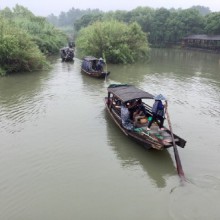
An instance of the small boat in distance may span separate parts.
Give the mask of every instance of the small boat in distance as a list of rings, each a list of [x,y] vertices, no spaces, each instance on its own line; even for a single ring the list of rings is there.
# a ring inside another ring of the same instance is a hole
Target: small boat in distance
[[[107,97],[105,97],[105,104],[107,111],[110,115],[113,120],[116,124],[122,131],[125,135],[131,138],[136,141],[142,145],[146,148],[149,149],[153,148],[158,150],[162,150],[173,146],[173,143],[178,146],[185,148],[186,141],[180,137],[175,134],[173,134],[174,139],[171,132],[168,128],[164,127],[164,130],[159,129],[157,123],[153,123],[150,130],[147,127],[149,122],[152,118],[153,115],[152,110],[152,101],[154,102],[154,96],[149,93],[135,87],[131,85],[123,84],[111,84],[107,89]],[[131,119],[131,123],[126,125],[122,122],[123,116],[124,106],[133,102],[136,102],[137,100],[141,101],[144,108],[144,112],[146,113],[144,119],[143,117],[138,121],[133,122]],[[147,104],[147,102],[151,103],[151,104]]]
[[[75,49],[75,43],[72,41],[69,42],[67,47],[64,47],[60,49],[60,54],[62,61],[62,62],[66,62],[73,61]]]
[[[92,77],[97,78],[105,78],[111,73],[108,71],[104,71],[105,62],[104,61],[102,58],[99,58],[99,59],[93,56],[87,56],[83,58],[81,68],[82,73],[84,73]]]
[[[62,62],[66,62],[73,61],[74,55],[74,49],[70,47],[64,47],[60,49],[60,54],[62,61]]]

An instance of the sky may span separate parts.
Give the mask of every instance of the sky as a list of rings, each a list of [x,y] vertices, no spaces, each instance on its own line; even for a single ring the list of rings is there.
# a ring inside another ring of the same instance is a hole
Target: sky
[[[97,8],[103,11],[118,10],[131,10],[139,6],[146,6],[154,8],[158,8],[163,7],[168,9],[173,8],[180,8],[185,9],[195,5],[198,5],[208,7],[213,12],[217,11],[220,12],[220,0],[205,0],[207,1],[201,0],[160,0],[59,0],[4,0],[0,0],[0,9],[4,9],[6,7],[13,8],[17,4],[21,5],[27,8],[37,16],[47,16],[52,13],[57,16],[59,15],[61,11],[66,12],[73,8],[86,9],[90,8],[91,9],[95,9]]]

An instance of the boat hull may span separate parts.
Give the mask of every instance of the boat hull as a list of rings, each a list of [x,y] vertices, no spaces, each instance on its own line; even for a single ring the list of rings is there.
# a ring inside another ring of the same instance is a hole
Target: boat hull
[[[91,77],[96,78],[104,79],[105,78],[111,73],[109,72],[95,71],[86,71],[85,69],[81,68],[81,72]]]
[[[120,115],[109,105],[108,98],[106,97],[104,101],[105,102],[105,106],[108,113],[111,117],[115,123],[126,136],[132,139],[143,146],[147,149],[150,149],[163,150],[167,148],[172,147],[172,142],[165,143],[154,135],[151,135],[150,132],[137,132],[128,130],[122,126]],[[183,148],[185,145],[185,140],[181,139],[181,138],[174,134],[175,142],[177,145]],[[170,130],[166,130],[166,134],[170,134]]]

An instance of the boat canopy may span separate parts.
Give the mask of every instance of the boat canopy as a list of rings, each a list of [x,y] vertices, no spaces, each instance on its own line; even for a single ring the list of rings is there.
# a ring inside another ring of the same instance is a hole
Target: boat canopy
[[[87,56],[83,58],[83,60],[88,61],[95,61],[99,60],[99,59],[93,56]]]
[[[151,94],[135,87],[131,85],[123,84],[111,84],[108,88],[108,92],[112,93],[113,94],[121,100],[123,101],[121,102],[125,102],[136,99],[140,99],[144,98],[149,99],[154,99],[154,96]]]

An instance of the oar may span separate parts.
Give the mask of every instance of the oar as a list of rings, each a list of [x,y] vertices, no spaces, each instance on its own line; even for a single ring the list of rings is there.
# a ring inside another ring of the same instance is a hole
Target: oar
[[[183,171],[180,159],[178,152],[177,147],[175,143],[174,137],[173,133],[170,119],[167,106],[167,100],[166,103],[166,111],[167,119],[169,126],[169,127],[171,134],[173,145],[174,153],[177,167],[178,175],[180,176],[181,180],[185,180],[185,178],[184,171]]]

